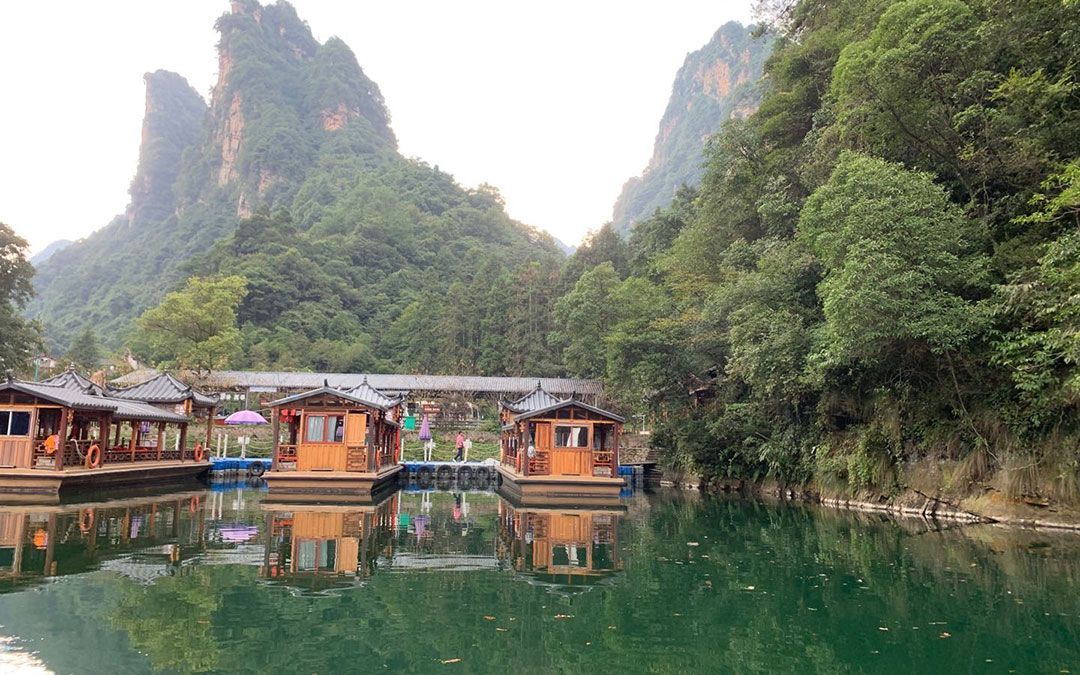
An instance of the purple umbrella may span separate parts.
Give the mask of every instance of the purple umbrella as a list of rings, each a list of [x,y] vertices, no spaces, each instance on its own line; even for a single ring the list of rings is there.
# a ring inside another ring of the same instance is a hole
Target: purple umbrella
[[[423,417],[419,434],[419,439],[423,441],[427,441],[432,439],[432,436],[428,416],[424,415]]]
[[[245,410],[241,410],[230,415],[224,420],[224,424],[229,425],[265,425],[270,423],[267,420],[257,413],[253,411]]]

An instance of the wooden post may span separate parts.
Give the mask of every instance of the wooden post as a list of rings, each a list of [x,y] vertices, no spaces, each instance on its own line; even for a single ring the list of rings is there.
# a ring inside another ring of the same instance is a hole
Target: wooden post
[[[622,431],[622,425],[617,423],[613,427],[614,434],[613,445],[613,477],[618,477],[619,459],[619,442]]]
[[[213,418],[213,408],[207,408],[206,423],[207,427],[204,446],[206,456],[209,456],[212,436]]]
[[[54,456],[54,469],[58,471],[63,470],[64,456],[67,440],[67,408],[60,408],[60,418],[57,431],[58,439],[56,454]]]
[[[186,447],[188,427],[188,423],[186,421],[180,425],[180,434],[179,438],[180,452],[180,461],[184,461],[186,453]]]
[[[275,471],[278,469],[279,457],[280,433],[280,418],[278,408],[271,408],[271,419],[273,437],[271,471]]]
[[[365,445],[366,443],[366,467],[368,472],[374,472],[375,468],[375,458],[374,437],[376,422],[374,414],[369,412],[368,415],[369,422],[366,434]]]
[[[140,432],[134,421],[128,421],[131,428],[131,437],[129,442],[130,458],[130,462],[135,462],[136,449],[138,437]]]
[[[114,447],[120,447],[121,433],[122,422],[118,421],[116,425],[115,438],[113,443]]]
[[[165,428],[166,430],[166,423],[162,422],[158,425],[157,458],[159,462],[162,458],[163,449],[166,441]]]

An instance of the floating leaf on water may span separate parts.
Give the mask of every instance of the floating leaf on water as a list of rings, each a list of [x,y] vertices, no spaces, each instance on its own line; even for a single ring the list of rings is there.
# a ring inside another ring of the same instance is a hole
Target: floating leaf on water
[[[486,620],[492,621],[495,620],[495,617],[491,616],[484,616],[483,618]]]
[[[687,542],[687,546],[689,546],[694,547],[699,546],[699,542],[695,542]]]
[[[559,619],[574,618],[574,615],[568,614],[558,614],[554,616],[555,619]]]
[[[755,586],[751,585],[749,586],[747,586],[745,590],[750,591],[751,591],[755,590]]]
[[[879,626],[878,629],[880,631],[887,631],[889,630],[888,627],[883,626]]]
[[[442,664],[458,663],[462,660],[459,658],[453,658],[451,659],[446,659],[441,661]]]
[[[946,632],[942,632],[939,636],[941,639],[948,638],[952,637],[950,633]]]
[[[496,628],[495,630],[498,632],[507,632],[507,628],[497,627]]]
[[[614,629],[617,627],[614,625],[610,625],[606,628],[610,629]]]

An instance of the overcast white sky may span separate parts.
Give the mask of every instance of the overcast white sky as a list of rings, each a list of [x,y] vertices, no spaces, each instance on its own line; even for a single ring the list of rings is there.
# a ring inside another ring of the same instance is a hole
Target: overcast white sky
[[[512,218],[544,228],[571,245],[607,220],[623,182],[645,167],[674,76],[688,52],[700,48],[720,25],[729,20],[750,21],[750,0],[665,0],[661,2],[554,0],[545,3],[424,1],[375,3],[337,0],[295,0],[294,4],[320,41],[337,34],[352,48],[365,72],[379,84],[389,108],[402,153],[438,165],[468,187],[487,181],[501,190]],[[207,98],[217,73],[215,19],[229,9],[227,0],[119,0],[102,1],[0,2],[0,219],[28,239],[36,252],[55,239],[84,237],[123,211],[137,159],[144,95],[142,74],[161,68],[177,71]]]

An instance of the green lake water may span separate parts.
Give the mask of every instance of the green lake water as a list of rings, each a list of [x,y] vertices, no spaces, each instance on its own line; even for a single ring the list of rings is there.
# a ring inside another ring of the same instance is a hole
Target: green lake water
[[[617,509],[517,509],[493,493],[398,492],[374,507],[285,506],[269,504],[259,489],[184,492],[93,506],[0,508],[0,673],[316,673],[423,672],[446,673],[1080,673],[1080,537],[1076,535],[889,518],[668,492],[634,496]]]

